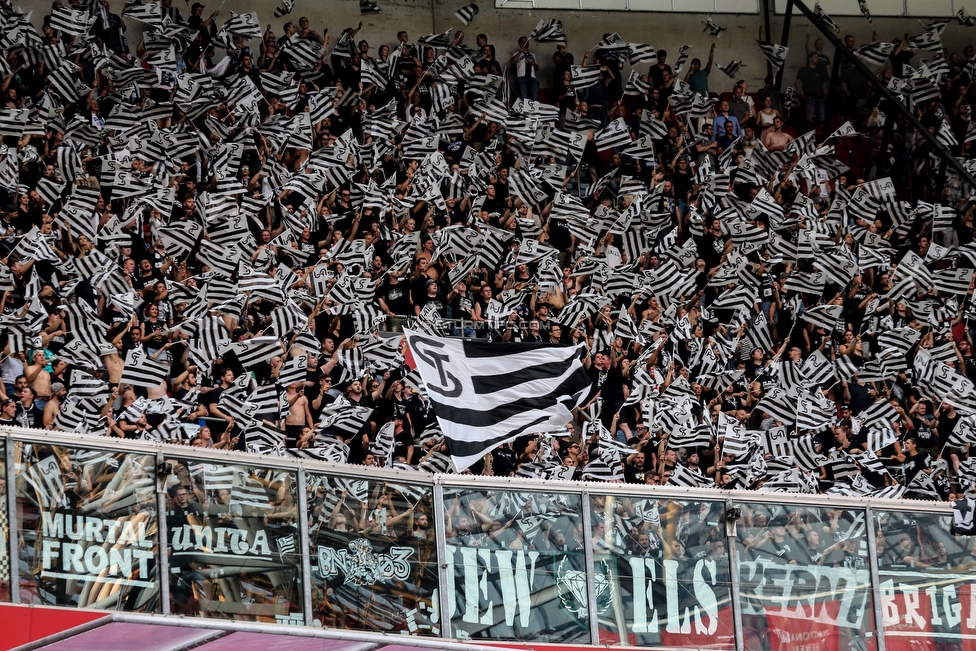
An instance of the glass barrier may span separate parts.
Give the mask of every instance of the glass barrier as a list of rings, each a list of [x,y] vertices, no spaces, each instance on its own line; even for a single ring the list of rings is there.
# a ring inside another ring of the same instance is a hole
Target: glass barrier
[[[740,503],[741,517],[736,526],[740,603],[745,648],[752,651],[799,651],[803,649],[875,651],[877,637],[872,604],[868,544],[864,511],[779,505],[752,505]]]
[[[953,517],[920,512],[877,512],[875,519],[878,552],[881,612],[886,651],[932,651],[944,649],[969,649],[976,640],[976,577],[971,574],[976,565],[975,538],[970,536],[956,536],[949,532]]]
[[[723,516],[725,503],[595,495],[590,494],[597,612],[600,628],[600,644],[735,649],[729,560]]]
[[[399,484],[353,478],[335,477],[309,473],[306,480],[311,568],[311,583],[314,624],[332,628],[418,635],[440,635],[439,608],[437,598],[437,548],[433,525],[432,486]]]
[[[15,447],[16,488],[18,528],[22,541],[20,545],[20,601],[24,603],[91,608],[159,612],[158,602],[156,501],[154,481],[155,455],[18,443]]]
[[[584,534],[580,494],[504,491],[446,487],[444,491],[447,563],[448,574],[446,595],[453,595],[449,605],[453,635],[459,639],[528,640],[543,642],[571,642],[585,644],[590,643],[584,552]]]
[[[10,533],[8,517],[7,488],[7,482],[5,454],[0,456],[0,602],[10,602],[10,574],[9,551],[9,537]]]
[[[191,460],[167,459],[166,464],[170,473],[166,481],[168,553],[170,574],[170,611],[175,614],[275,623],[303,623],[303,594],[296,486],[296,473],[285,470],[239,465],[219,465]]]
[[[168,612],[177,615],[228,619],[427,636],[444,636],[442,613],[450,618],[452,636],[457,639],[757,651],[879,651],[878,612],[887,651],[965,651],[976,646],[976,538],[952,534],[952,515],[918,510],[876,510],[867,522],[867,509],[735,501],[740,517],[726,526],[726,500],[663,497],[633,486],[623,495],[588,494],[570,484],[557,492],[515,483],[503,490],[471,486],[443,486],[444,540],[436,540],[434,491],[431,483],[331,474],[316,463],[305,463],[306,471],[191,459],[192,453],[170,456],[158,470],[156,452],[107,450],[16,441],[12,458],[0,461],[0,601],[162,613],[156,505],[165,503]],[[4,466],[14,463],[17,518],[8,518]],[[879,582],[872,591],[868,525],[873,527]],[[10,535],[18,541],[18,564],[7,563]],[[735,543],[737,566],[730,565],[729,543]],[[303,489],[308,511],[301,513],[298,489]],[[303,559],[308,561],[310,582],[303,580]],[[439,545],[447,563],[439,572]],[[19,567],[19,584],[9,580]]]

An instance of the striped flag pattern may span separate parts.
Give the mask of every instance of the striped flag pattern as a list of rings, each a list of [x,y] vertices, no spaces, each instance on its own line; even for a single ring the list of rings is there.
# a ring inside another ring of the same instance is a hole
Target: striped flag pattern
[[[141,349],[130,349],[126,356],[121,381],[136,386],[150,388],[154,388],[165,382],[169,373],[169,362],[154,359]]]
[[[480,10],[477,4],[473,3],[460,8],[455,13],[455,15],[464,25],[468,25],[478,14]]]
[[[789,52],[789,48],[785,46],[769,42],[765,42],[759,41],[759,47],[762,52],[774,69],[782,69],[785,64],[785,60]]]
[[[571,417],[570,410],[579,407],[591,384],[579,359],[580,348],[539,344],[492,344],[481,341],[461,341],[428,336],[408,329],[405,333],[414,360],[424,382],[458,470],[463,470],[494,448],[525,433],[563,427]]]
[[[815,6],[815,12],[825,24],[828,27],[832,30],[837,33],[841,31],[840,27],[832,19],[821,6],[818,1]]]
[[[541,19],[531,34],[529,38],[538,42],[548,42],[565,43],[567,38],[561,21],[554,19]]]

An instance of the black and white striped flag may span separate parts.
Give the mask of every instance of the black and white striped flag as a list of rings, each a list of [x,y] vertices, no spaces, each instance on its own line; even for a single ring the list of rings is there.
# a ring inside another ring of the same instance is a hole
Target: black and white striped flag
[[[840,28],[825,11],[822,7],[819,2],[815,6],[815,12],[825,24],[828,27],[838,34],[841,30]]]
[[[842,355],[833,362],[835,379],[840,382],[845,382],[850,380],[858,371],[858,367],[846,355]]]
[[[54,29],[73,36],[82,36],[87,30],[89,15],[87,11],[71,9],[62,7],[53,10],[50,16],[50,26]]]
[[[468,25],[478,14],[480,10],[477,4],[472,3],[461,8],[456,11],[455,15],[464,25]]]
[[[942,45],[939,32],[935,30],[929,30],[922,34],[910,38],[906,46],[907,48],[941,53],[942,49]]]
[[[722,32],[727,31],[727,28],[722,27],[713,22],[709,14],[705,23],[706,27],[701,31],[707,31],[714,38],[719,37]]]
[[[867,19],[869,23],[873,23],[872,17],[869,9],[866,0],[858,0],[858,4],[861,12],[863,16]]]
[[[936,270],[932,275],[934,285],[936,289],[940,294],[954,295],[964,295],[968,293],[969,285],[973,275],[973,269],[959,268],[961,269],[954,269]]]
[[[676,76],[682,69],[689,56],[689,50],[694,46],[688,45],[682,45],[680,47],[674,70]],[[679,86],[676,82],[675,87],[676,91]]]
[[[879,68],[887,61],[894,48],[893,43],[881,42],[876,42],[861,47],[854,50],[854,54],[867,64]]]
[[[759,47],[762,52],[774,69],[781,69],[785,65],[785,61],[789,51],[788,47],[774,43],[758,41]]]
[[[954,147],[959,144],[956,136],[947,120],[943,119],[939,128],[935,135],[938,142],[945,147],[950,148]]]
[[[628,126],[622,117],[616,119],[605,127],[594,134],[594,142],[598,151],[602,151],[613,148],[622,147],[630,144],[632,140]]]
[[[635,66],[639,63],[648,63],[653,65],[658,63],[657,53],[654,47],[647,44],[629,43],[628,57],[628,61],[631,66]]]
[[[221,28],[221,32],[234,35],[241,36],[247,39],[261,38],[262,33],[256,12],[237,14],[231,10],[229,19],[225,22]]]
[[[451,34],[454,28],[450,28],[443,33],[430,34],[423,36],[418,39],[418,43],[422,43],[439,48],[446,48],[450,46],[451,42]]]
[[[548,42],[565,43],[567,38],[561,21],[554,19],[541,19],[531,34],[529,38],[538,42]]]
[[[462,469],[455,468],[455,464],[450,457],[439,452],[432,452],[418,464],[417,470],[437,474],[453,474]]]
[[[389,469],[393,464],[393,454],[395,447],[395,439],[394,434],[395,426],[395,422],[389,421],[382,426],[377,433],[370,446],[370,452],[382,461],[382,466]]]
[[[897,412],[889,401],[881,399],[874,402],[857,415],[864,427],[875,428],[891,428],[895,420],[899,417]]]
[[[291,13],[294,10],[295,0],[280,0],[280,5],[275,9],[274,14],[274,18],[280,18]]]
[[[803,363],[801,370],[807,381],[819,385],[829,384],[834,376],[834,369],[831,363],[821,351],[815,350]]]
[[[876,453],[893,444],[898,440],[898,435],[891,429],[887,427],[871,427],[867,433],[867,451],[870,453]]]
[[[438,338],[407,330],[406,335],[414,361],[424,382],[458,470],[463,470],[494,448],[525,433],[563,428],[571,418],[571,410],[578,407],[592,384],[579,359],[580,348],[537,344],[492,344],[488,342]]]
[[[858,133],[850,122],[851,121],[847,121],[828,136],[827,140],[843,137],[853,137],[862,136],[865,134]]]
[[[976,501],[971,497],[962,497],[952,502],[953,520],[951,531],[954,535],[961,536],[972,536],[976,535],[976,522],[974,522],[974,516],[976,516]]]
[[[621,482],[625,479],[619,452],[615,449],[605,448],[601,447],[597,455],[592,458],[583,468],[580,477],[585,480],[612,482]]]
[[[843,305],[819,305],[806,309],[801,318],[806,321],[820,327],[824,328],[828,331],[832,331],[835,325],[843,312]]]
[[[651,84],[641,79],[641,75],[637,69],[632,69],[627,83],[624,90],[624,94],[628,96],[638,96],[645,95],[651,88]]]
[[[787,113],[800,104],[799,98],[794,87],[790,86],[785,90],[783,101],[784,108]]]
[[[679,464],[674,466],[671,476],[666,484],[695,488],[706,486],[710,483],[703,475]]]
[[[668,134],[668,128],[666,124],[655,116],[648,110],[644,110],[641,116],[639,130],[639,134],[643,136],[647,135],[656,140],[662,140],[666,138]]]
[[[589,65],[587,66],[571,66],[571,87],[576,90],[587,88],[595,85],[599,83],[601,74],[601,65]]]
[[[167,379],[169,371],[169,363],[152,358],[143,349],[132,349],[127,353],[121,378],[121,382],[148,388],[156,388]]]
[[[738,75],[740,68],[744,66],[741,61],[733,60],[724,66],[719,65],[718,68],[731,78],[734,79]]]

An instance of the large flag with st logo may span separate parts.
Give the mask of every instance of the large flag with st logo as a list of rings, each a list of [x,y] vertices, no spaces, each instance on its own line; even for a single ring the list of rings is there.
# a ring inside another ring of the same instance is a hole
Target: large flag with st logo
[[[493,449],[522,435],[538,432],[563,430],[572,417],[571,411],[580,406],[592,383],[579,360],[583,346],[566,346],[536,343],[490,343],[486,341],[440,338],[405,329],[412,359],[420,374],[458,470],[464,470]]]

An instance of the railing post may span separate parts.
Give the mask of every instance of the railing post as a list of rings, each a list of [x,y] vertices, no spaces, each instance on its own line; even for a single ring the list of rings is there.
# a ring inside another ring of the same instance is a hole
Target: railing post
[[[770,10],[769,4],[775,0],[761,0],[764,25],[764,34],[767,42],[772,42],[772,38]],[[771,76],[776,73],[773,68],[771,63],[767,61],[767,75]]]
[[[782,30],[781,45],[788,46],[791,23],[794,5],[794,0],[788,0]],[[775,86],[777,90],[781,90],[785,66],[779,70],[776,75]],[[772,41],[771,35],[768,35],[770,42]]]
[[[831,74],[827,94],[825,100],[825,117],[822,129],[821,139],[825,139],[827,134],[833,131],[831,123],[834,116],[835,93],[840,83],[840,59],[842,55],[837,47],[835,47],[834,58],[832,63]]]
[[[589,492],[583,491],[581,499],[581,507],[584,532],[583,531],[584,556],[587,596],[588,604],[587,609],[591,639],[590,644],[595,645],[599,644],[599,624],[598,613],[596,608],[595,565],[592,536],[592,519]],[[621,643],[626,639],[625,631],[618,631]]]
[[[879,574],[879,560],[877,552],[876,529],[874,511],[871,506],[867,506],[865,515],[867,542],[868,546],[872,601],[877,639],[877,651],[885,651],[886,646],[884,636],[883,613],[881,602],[881,590]]]
[[[451,598],[453,599],[453,586],[448,586],[448,563],[453,561],[447,557],[446,543],[445,512],[443,497],[443,486],[438,483],[434,483],[433,488],[434,523],[437,551],[438,599],[441,637],[451,638],[453,633],[451,624],[450,613]]]
[[[160,590],[161,614],[170,615],[170,577],[168,553],[168,537],[166,507],[167,503],[165,491],[166,476],[163,472],[165,461],[164,452],[160,449],[156,454],[157,535],[158,563]]]
[[[741,604],[740,599],[740,583],[736,528],[737,518],[731,520],[727,517],[733,504],[727,502],[725,507],[726,541],[726,546],[729,557],[730,598],[733,617],[733,627],[736,651],[744,651],[745,647],[744,641]]]
[[[6,500],[8,527],[8,567],[10,599],[12,603],[19,603],[20,570],[19,553],[19,524],[17,518],[15,449],[15,442],[13,438],[8,436],[5,440],[5,458]]]
[[[299,467],[297,473],[298,514],[299,540],[301,555],[302,591],[304,618],[305,625],[311,626],[313,621],[311,587],[310,541],[309,537],[307,487],[306,471],[304,467]]]

